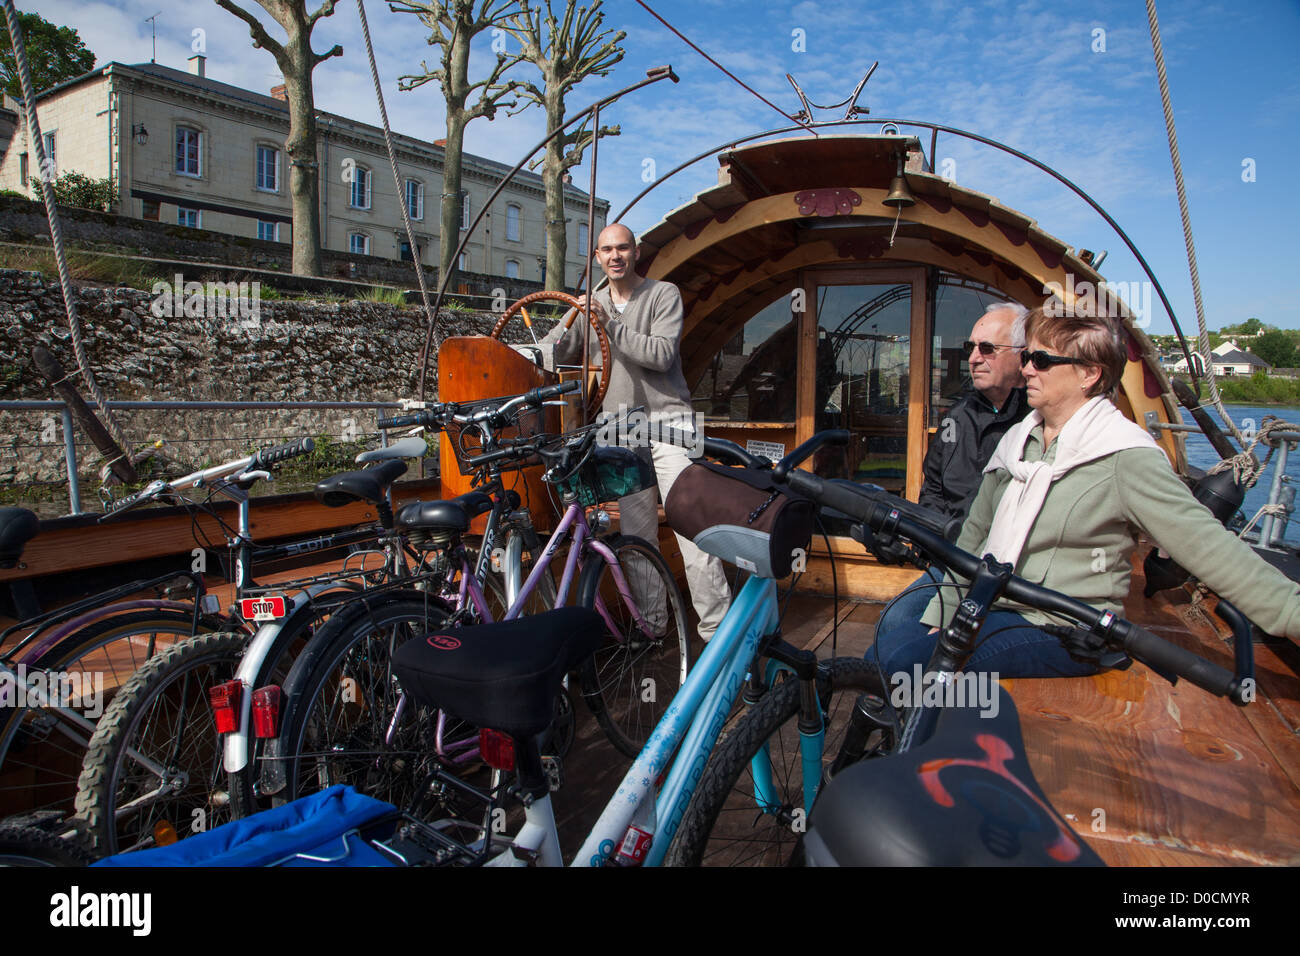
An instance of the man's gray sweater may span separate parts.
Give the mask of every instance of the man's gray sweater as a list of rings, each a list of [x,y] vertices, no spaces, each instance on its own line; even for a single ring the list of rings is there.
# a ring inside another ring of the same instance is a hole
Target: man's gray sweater
[[[609,373],[609,385],[602,408],[612,413],[643,405],[652,420],[671,416],[679,420],[691,413],[690,395],[682,371],[680,344],[683,328],[683,307],[679,290],[671,283],[647,279],[635,289],[621,314],[614,308],[608,286],[595,292],[592,300],[605,312],[613,366]],[[583,316],[578,316],[566,334],[559,325],[545,340],[556,343],[555,358],[558,363],[573,364],[581,362]],[[589,354],[592,366],[600,363],[600,350],[593,333]]]

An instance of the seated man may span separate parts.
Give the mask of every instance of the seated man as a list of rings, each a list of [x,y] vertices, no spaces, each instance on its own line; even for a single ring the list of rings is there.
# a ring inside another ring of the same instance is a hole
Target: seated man
[[[1017,304],[999,303],[989,306],[974,327],[965,348],[968,353],[972,386],[950,409],[932,440],[923,465],[924,481],[918,503],[949,516],[964,519],[982,480],[982,471],[1004,434],[1028,413],[1019,357],[1025,345],[1023,323],[1026,310]]]

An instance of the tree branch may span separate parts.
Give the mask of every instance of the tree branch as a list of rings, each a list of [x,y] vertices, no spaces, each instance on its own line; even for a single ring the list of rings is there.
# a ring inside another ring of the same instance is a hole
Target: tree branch
[[[312,60],[312,69],[321,62],[334,56],[343,56],[343,48],[337,44],[325,53],[318,54],[313,51],[311,54]]]
[[[337,0],[324,0],[322,6],[312,14],[308,15],[306,22],[306,30],[310,32],[319,18],[334,15]],[[333,54],[326,54],[326,57]]]
[[[254,46],[265,49],[273,55],[283,71],[283,63],[285,56],[285,51],[282,45],[268,34],[262,23],[252,14],[240,7],[231,0],[215,0],[218,5],[247,23],[250,29],[250,34],[254,42]]]

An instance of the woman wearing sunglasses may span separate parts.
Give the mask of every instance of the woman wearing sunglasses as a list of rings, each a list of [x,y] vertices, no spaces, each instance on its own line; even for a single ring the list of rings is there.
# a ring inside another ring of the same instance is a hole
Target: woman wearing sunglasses
[[[1107,318],[1075,316],[1057,317],[1039,308],[1025,316],[1026,347],[1020,354],[1031,414],[1007,432],[992,457],[957,544],[962,549],[1010,563],[1020,577],[1122,615],[1130,583],[1130,556],[1144,532],[1178,562],[1271,634],[1300,640],[1300,587],[1265,562],[1194,499],[1148,432],[1122,415],[1111,401],[1126,365],[1126,351],[1114,323]],[[1011,677],[1081,676],[1098,672],[1098,663],[1073,659],[1057,639],[1037,628],[1051,620],[1043,613],[1008,605],[987,615],[980,643],[966,668]],[[956,587],[944,585],[921,617],[879,634],[869,660],[879,654],[887,677],[927,663],[934,648],[936,627],[949,623],[960,599]]]

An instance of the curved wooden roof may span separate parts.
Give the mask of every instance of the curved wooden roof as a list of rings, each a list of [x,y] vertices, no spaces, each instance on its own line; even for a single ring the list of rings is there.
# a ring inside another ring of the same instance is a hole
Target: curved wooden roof
[[[686,378],[693,387],[714,354],[761,308],[791,289],[800,268],[874,262],[923,263],[980,281],[1028,307],[1042,304],[1048,283],[1060,284],[1068,307],[1084,281],[1099,289],[1104,279],[1066,243],[1042,230],[1034,220],[984,194],[923,171],[917,138],[902,136],[822,136],[778,139],[719,154],[719,183],[668,215],[641,237],[639,273],[674,282],[682,291],[686,316],[682,350]],[[1121,299],[1119,305],[1128,334],[1130,363],[1124,377],[1121,406],[1139,422],[1144,412],[1154,410],[1162,421],[1179,421],[1176,402],[1150,343]],[[896,210],[884,204],[900,151],[905,151],[908,182],[917,202],[901,211],[893,247],[888,244]],[[1161,443],[1179,471],[1185,466],[1181,440],[1167,432]]]

